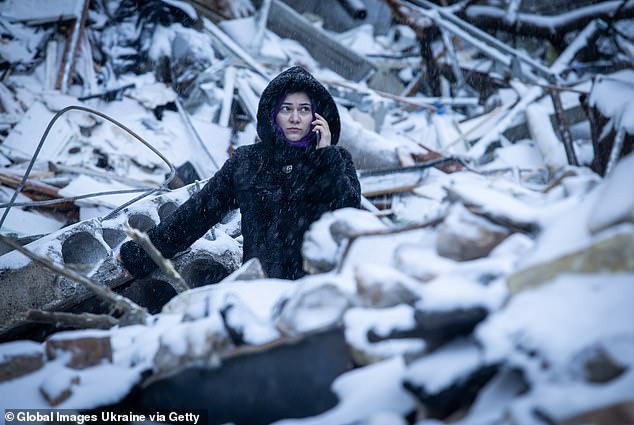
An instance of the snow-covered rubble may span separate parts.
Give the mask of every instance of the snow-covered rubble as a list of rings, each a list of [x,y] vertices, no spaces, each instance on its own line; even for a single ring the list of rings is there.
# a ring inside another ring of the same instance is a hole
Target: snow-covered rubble
[[[105,363],[79,370],[60,369],[59,360],[52,357],[38,370],[0,384],[3,393],[25,393],[20,402],[10,396],[3,406],[48,406],[41,390],[51,397],[65,395],[57,406],[87,409],[112,403],[132,389],[144,370],[163,372],[190,366],[222,367],[223,359],[240,345],[261,346],[333,326],[343,327],[355,364],[366,367],[344,374],[331,385],[341,401],[334,409],[310,419],[291,421],[295,423],[330,423],[341,420],[369,420],[376,414],[404,415],[421,402],[427,414],[441,418],[458,408],[468,409],[471,400],[476,407],[458,423],[491,423],[508,416],[521,423],[540,423],[532,413],[536,409],[558,421],[595,408],[628,400],[632,393],[632,313],[630,304],[634,271],[626,265],[608,274],[601,270],[588,270],[576,275],[562,269],[552,281],[542,281],[538,289],[523,289],[515,295],[509,295],[506,278],[539,252],[541,242],[534,243],[523,233],[513,233],[482,258],[457,260],[440,256],[435,240],[441,229],[414,229],[411,237],[399,238],[383,226],[355,224],[355,214],[342,214],[339,220],[352,222],[339,227],[357,230],[341,233],[360,245],[349,252],[345,269],[307,277],[294,283],[277,280],[229,281],[184,292],[165,306],[162,313],[153,317],[146,325],[100,331],[111,340],[112,358]],[[626,182],[629,158],[622,162],[608,180],[595,185],[585,197]],[[95,374],[108,372],[120,376],[102,396],[96,396],[90,386]],[[506,396],[484,412],[487,394],[501,385],[521,386],[525,389]],[[588,232],[588,239],[576,248],[582,249],[601,239],[601,233],[589,234],[587,215],[580,215],[575,228],[567,231]],[[469,327],[457,327],[467,311],[481,311]],[[58,333],[54,338],[94,337],[90,330],[72,334]],[[565,230],[549,225],[540,234],[540,240]],[[459,229],[466,225],[448,215],[442,225]],[[360,409],[359,404],[378,397],[384,400],[369,409]],[[387,238],[390,244],[362,243],[364,239]],[[551,249],[549,257],[540,256],[540,263],[551,261],[561,251]],[[1,346],[6,357],[16,349],[8,344]],[[614,231],[625,225],[616,220],[609,230]],[[555,198],[549,204],[566,203],[568,198]],[[521,371],[521,378],[508,378],[513,370]],[[325,223],[332,223],[332,217],[324,217]],[[466,398],[460,396],[464,391],[472,395]]]
[[[434,11],[393,0],[386,3],[409,17],[380,35],[368,23],[341,34],[327,33],[308,13],[296,22],[311,34],[332,34],[322,41],[333,56],[313,55],[321,40],[281,38],[248,0],[216,5],[214,23],[197,2],[152,0],[137,11],[128,1],[65,1],[53,6],[33,0],[42,11],[9,0],[0,5],[2,76],[0,83],[0,179],[3,214],[28,168],[28,180],[2,224],[2,231],[36,253],[117,291],[151,310],[144,320],[126,327],[125,318],[97,305],[88,289],[13,250],[0,257],[0,330],[4,343],[0,344],[0,408],[116,409],[124,399],[138,408],[155,408],[151,398],[178,394],[173,405],[165,401],[159,408],[218,406],[204,396],[226,387],[237,400],[268,400],[251,414],[284,424],[324,423],[515,424],[576,423],[575,418],[634,402],[634,312],[634,220],[632,131],[632,70],[595,77],[580,52],[600,25],[591,24],[550,68],[530,62],[554,53],[521,40],[535,59],[501,39],[494,43],[446,8]],[[258,98],[270,77],[291,64],[302,64],[327,85],[337,100],[342,122],[341,144],[352,153],[365,197],[362,210],[344,209],[325,214],[305,235],[301,252],[309,275],[295,282],[266,278],[256,259],[241,266],[240,213],[231,213],[173,262],[185,281],[194,288],[176,295],[166,274],[158,271],[145,280],[131,282],[116,259],[127,225],[144,231],[165,218],[205,183],[238,146],[256,142],[255,119]],[[106,315],[118,325],[105,330],[60,330],[27,322],[29,308],[48,312],[85,309]],[[620,21],[615,38],[599,31],[598,55],[618,50],[610,59],[619,65],[628,60],[627,21]],[[430,38],[429,51],[440,60],[431,62],[417,52],[430,18],[464,42],[447,45],[449,37]],[[72,105],[93,109],[104,115],[72,110],[57,119],[31,168],[29,163],[52,116]],[[357,56],[376,73],[352,82],[334,72],[342,62],[358,74]],[[108,191],[117,192],[67,202],[66,209],[31,202]],[[79,24],[66,41],[52,17],[61,15]],[[266,398],[255,385],[270,383],[274,397],[292,399],[293,409]],[[250,422],[227,402],[223,419]],[[572,146],[563,144],[568,119],[574,119]],[[115,209],[144,192],[149,195],[113,214]],[[496,12],[474,6],[467,18]],[[590,123],[574,114],[584,107],[589,111]],[[178,167],[176,179],[166,184],[172,165]],[[426,161],[448,160],[434,168]],[[74,73],[66,62],[76,56]]]

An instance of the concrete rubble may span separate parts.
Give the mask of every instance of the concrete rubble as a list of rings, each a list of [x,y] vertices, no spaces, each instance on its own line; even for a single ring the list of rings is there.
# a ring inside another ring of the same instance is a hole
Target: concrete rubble
[[[561,424],[631,422],[634,397],[634,316],[630,305],[634,295],[633,113],[634,6],[627,2],[451,2],[443,7],[426,0],[240,1],[113,0],[9,1],[0,4],[0,354],[0,408],[58,408],[89,412],[112,409],[210,409],[209,423],[258,423]],[[144,232],[167,217],[204,185],[238,146],[257,142],[255,119],[258,99],[269,79],[290,65],[303,65],[329,88],[336,100],[342,120],[341,142],[353,156],[363,191],[362,209],[343,209],[326,214],[305,234],[302,249],[307,276],[295,282],[267,278],[256,258],[242,265],[241,215],[232,211],[190,248],[172,259],[175,273],[158,270],[142,280],[131,280],[117,260],[120,245],[131,237],[128,227]],[[193,289],[177,291],[176,277]]]

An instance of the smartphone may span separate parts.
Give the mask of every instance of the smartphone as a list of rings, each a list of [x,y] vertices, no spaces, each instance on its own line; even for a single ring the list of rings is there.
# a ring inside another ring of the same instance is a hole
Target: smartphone
[[[315,130],[317,131],[314,131],[315,135],[315,144],[318,145],[320,141],[321,137],[321,134],[319,130]],[[317,119],[316,118],[316,116],[313,112],[313,120]]]

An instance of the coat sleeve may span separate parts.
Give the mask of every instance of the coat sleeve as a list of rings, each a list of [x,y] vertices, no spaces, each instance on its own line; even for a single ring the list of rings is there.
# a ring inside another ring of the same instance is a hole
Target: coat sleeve
[[[348,151],[343,148],[336,146],[329,146],[315,151],[317,165],[316,170],[315,183],[311,185],[312,189],[311,197],[323,198],[328,195],[331,200],[329,205],[331,210],[347,207],[360,208],[361,190],[360,185],[354,165],[351,156]]]
[[[235,192],[233,186],[233,177],[237,154],[225,162],[223,166],[207,183],[203,188],[192,196],[172,214],[155,227],[148,231],[148,236],[157,249],[162,253],[165,258],[169,258],[186,249],[200,238],[230,210],[236,208]],[[136,278],[144,277],[157,267],[144,249],[134,241],[128,241],[120,248],[120,258],[125,268]]]

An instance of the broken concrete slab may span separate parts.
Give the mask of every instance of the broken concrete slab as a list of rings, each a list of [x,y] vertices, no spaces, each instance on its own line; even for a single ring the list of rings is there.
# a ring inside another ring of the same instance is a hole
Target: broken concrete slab
[[[634,191],[629,190],[630,182],[634,181],[634,154],[630,154],[619,162],[616,167],[603,184],[600,195],[596,202],[593,210],[588,217],[588,227],[591,233],[595,234],[614,225],[622,223],[634,223]]]

